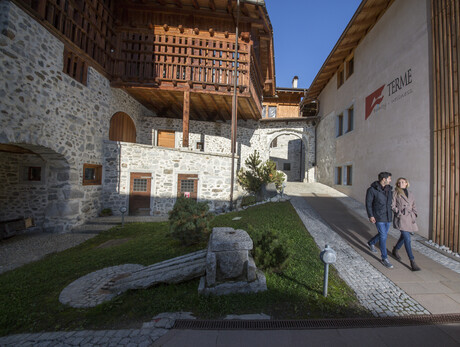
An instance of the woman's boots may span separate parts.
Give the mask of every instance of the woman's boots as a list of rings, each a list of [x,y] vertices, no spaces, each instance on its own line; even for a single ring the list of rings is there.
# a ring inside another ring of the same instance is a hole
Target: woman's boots
[[[418,267],[414,260],[410,260],[411,268],[412,271],[419,271],[421,270],[420,267]],[[398,254],[398,250],[395,246],[392,251],[393,256],[399,261],[401,260],[401,256]]]
[[[414,271],[419,271],[421,270],[417,265],[414,260],[410,260],[411,266],[411,270]]]

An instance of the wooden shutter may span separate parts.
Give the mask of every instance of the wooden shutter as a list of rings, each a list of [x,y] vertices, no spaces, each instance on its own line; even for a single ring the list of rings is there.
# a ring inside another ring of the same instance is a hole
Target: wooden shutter
[[[122,112],[118,112],[112,116],[110,123],[109,135],[109,139],[113,141],[120,141],[127,142],[136,143],[136,130],[135,125],[133,121],[130,116]]]
[[[175,132],[173,131],[163,130],[159,130],[158,133],[158,146],[171,148],[175,148]]]

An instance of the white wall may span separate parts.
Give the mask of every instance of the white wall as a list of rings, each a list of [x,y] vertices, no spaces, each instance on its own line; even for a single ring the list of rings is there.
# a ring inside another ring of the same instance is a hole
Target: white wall
[[[394,183],[398,177],[403,176],[410,180],[412,190],[416,197],[419,210],[419,227],[423,236],[428,237],[429,230],[430,174],[430,127],[429,42],[427,2],[423,0],[396,0],[354,51],[354,72],[338,90],[335,76],[319,96],[321,108],[319,114],[322,118],[318,126],[318,181],[330,185],[364,203],[365,192],[371,182],[376,180],[379,172],[386,171],[392,172]],[[354,105],[354,130],[342,136],[336,138],[335,117],[350,106]],[[334,167],[353,164],[353,186],[334,186]],[[383,85],[385,85],[382,93],[383,99],[379,107],[375,108],[367,120],[365,119],[366,97]],[[392,94],[390,82],[405,75],[410,70],[411,82]]]

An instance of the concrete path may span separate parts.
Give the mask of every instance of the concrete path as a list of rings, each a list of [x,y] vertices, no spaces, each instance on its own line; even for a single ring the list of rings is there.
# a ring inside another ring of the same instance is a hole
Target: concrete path
[[[301,210],[297,209],[300,215],[309,208],[320,217],[314,218],[318,221],[322,219],[335,233],[350,246],[369,264],[361,272],[353,271],[351,279],[347,278],[346,271],[339,270],[340,275],[353,287],[357,277],[362,277],[368,283],[373,280],[374,269],[381,273],[382,277],[388,280],[432,314],[453,313],[460,313],[460,262],[435,251],[424,245],[424,239],[419,236],[414,237],[412,241],[415,259],[422,271],[414,272],[410,270],[410,264],[404,247],[400,249],[401,261],[392,258],[391,250],[399,237],[399,231],[392,229],[387,241],[387,246],[390,262],[394,265],[394,269],[387,269],[380,262],[380,253],[371,253],[367,246],[367,241],[377,233],[375,226],[367,220],[367,215],[363,205],[341,193],[327,186],[316,183],[314,184],[290,184],[288,188],[288,194],[299,196],[293,199],[293,206],[300,196],[308,204]],[[385,298],[385,302],[398,301],[399,298]],[[310,233],[314,234],[315,230],[307,226]],[[370,289],[377,289],[379,285],[375,284]],[[320,242],[319,247],[325,247]],[[328,233],[323,231],[322,236]],[[322,240],[327,243],[327,238]]]
[[[377,316],[394,316],[411,314],[442,313],[460,313],[460,263],[433,250],[418,242],[413,242],[416,259],[423,271],[412,273],[407,266],[407,258],[402,250],[402,262],[391,259],[396,268],[389,270],[380,265],[379,257],[367,250],[365,242],[376,233],[367,219],[363,205],[323,184],[288,184],[286,192],[292,196],[291,202],[320,248],[328,244],[338,252],[338,261],[336,267],[340,275],[355,291],[361,303]],[[42,333],[14,335],[0,338],[0,346],[112,346],[140,346],[144,345],[163,346],[304,346],[344,345],[365,346],[371,344],[377,346],[409,346],[413,345],[430,346],[460,346],[460,323],[452,324],[394,327],[334,329],[274,330],[169,330],[177,317],[173,314],[167,314],[143,325],[142,329]],[[393,246],[399,233],[393,230],[387,244],[389,249]]]

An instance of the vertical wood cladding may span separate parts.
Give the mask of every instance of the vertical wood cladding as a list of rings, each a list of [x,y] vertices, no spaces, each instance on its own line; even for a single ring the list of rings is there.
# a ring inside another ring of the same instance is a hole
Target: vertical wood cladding
[[[73,43],[80,49],[95,61],[106,71],[112,70],[112,60],[111,56],[115,40],[113,9],[114,1],[106,0],[18,0],[18,3],[25,7],[44,22],[44,24],[58,35]]]
[[[460,75],[459,71],[460,41],[460,5],[458,0],[431,0],[433,79],[433,220],[432,224],[434,241],[439,244],[447,246],[457,253],[460,249],[460,225],[459,221],[460,201],[460,147],[459,116],[460,101],[459,96],[459,85]]]

